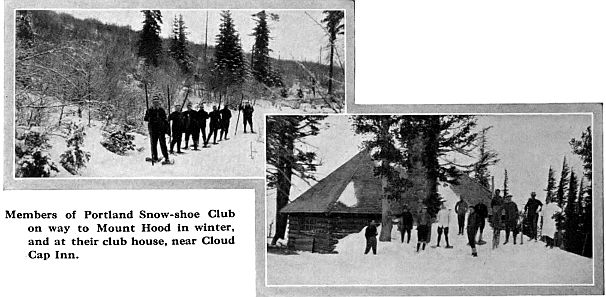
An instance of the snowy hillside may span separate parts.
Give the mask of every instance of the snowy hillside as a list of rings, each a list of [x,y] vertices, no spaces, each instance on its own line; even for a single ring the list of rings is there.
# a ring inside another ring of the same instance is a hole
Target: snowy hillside
[[[238,110],[232,110],[232,116],[228,141],[223,141],[216,145],[211,144],[209,148],[201,148],[200,151],[184,150],[185,154],[169,156],[176,161],[173,166],[165,166],[158,164],[152,165],[144,159],[150,156],[150,145],[148,136],[135,133],[135,139],[136,151],[130,151],[124,156],[117,155],[104,148],[100,143],[103,138],[101,128],[103,123],[93,120],[90,127],[85,128],[86,135],[83,149],[91,153],[91,157],[86,166],[76,176],[72,175],[58,164],[59,156],[67,149],[65,139],[58,135],[50,136],[50,143],[53,147],[50,151],[52,160],[58,165],[60,172],[55,176],[64,178],[75,177],[258,177],[264,175],[264,127],[265,113],[295,113],[303,111],[310,112],[329,112],[325,109],[317,109],[310,105],[297,104],[296,109],[289,102],[281,101],[276,104],[263,100],[258,100],[255,105],[254,117],[253,122],[255,134],[248,133],[244,134],[242,125],[243,119],[241,114],[238,121]],[[80,119],[72,115],[62,121],[82,121],[83,126],[87,124],[87,118]],[[190,97],[190,101],[195,105],[199,103],[200,99],[195,97]],[[205,111],[212,110],[212,104],[205,104]],[[182,147],[185,137],[183,134]],[[161,157],[159,145],[158,152]]]
[[[391,242],[378,242],[377,255],[364,255],[365,242],[364,230],[357,234],[349,235],[338,242],[336,250],[339,254],[318,254],[298,251],[298,255],[267,254],[268,285],[409,285],[422,284],[426,285],[489,284],[592,284],[592,268],[593,260],[555,248],[551,249],[545,248],[544,243],[531,241],[525,236],[523,245],[510,243],[491,250],[492,230],[487,223],[483,238],[489,243],[478,246],[478,258],[471,257],[471,248],[467,245],[467,236],[456,235],[457,231],[456,219],[453,214],[449,234],[450,244],[455,247],[451,249],[442,248],[445,244],[442,237],[441,247],[435,248],[437,237],[437,224],[432,225],[431,242],[427,248],[417,253],[416,248],[417,237],[414,229],[409,244],[400,243],[400,237],[397,227],[393,229]],[[439,192],[447,201],[446,206],[453,206],[458,198],[451,190],[442,187]],[[504,243],[504,235],[502,231],[500,241]]]

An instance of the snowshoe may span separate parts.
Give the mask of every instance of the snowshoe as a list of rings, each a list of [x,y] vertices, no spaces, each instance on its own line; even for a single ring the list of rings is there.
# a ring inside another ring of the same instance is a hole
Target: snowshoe
[[[195,148],[191,150],[195,151],[200,151],[200,149],[198,148]]]
[[[164,161],[160,163],[163,165],[172,165],[174,164],[174,160],[164,160]]]
[[[450,245],[445,247],[447,249],[451,249],[454,247]]]
[[[478,245],[483,245],[487,243],[486,241],[481,240],[476,243]]]
[[[437,245],[433,245],[435,246],[431,246],[431,248],[436,248],[441,247]]]
[[[164,159],[162,158],[156,159],[156,160],[152,160],[152,158],[150,157],[146,157],[145,160],[147,162],[151,162],[153,161],[153,163],[158,163],[162,161]]]
[[[175,153],[179,154],[185,154],[185,152],[179,151]]]

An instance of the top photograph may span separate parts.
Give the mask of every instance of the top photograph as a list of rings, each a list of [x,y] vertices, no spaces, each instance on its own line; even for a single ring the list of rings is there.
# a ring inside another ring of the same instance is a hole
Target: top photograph
[[[67,10],[15,10],[14,102],[6,105],[13,108],[14,124],[14,178],[134,178],[197,177],[262,177],[264,170],[264,115],[275,113],[344,113],[346,98],[346,11],[321,9],[145,10],[137,9]]]

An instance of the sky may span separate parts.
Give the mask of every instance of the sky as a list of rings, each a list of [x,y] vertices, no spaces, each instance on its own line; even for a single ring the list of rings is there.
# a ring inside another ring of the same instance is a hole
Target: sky
[[[324,17],[321,10],[267,10],[268,13],[274,13],[279,15],[279,21],[268,21],[270,28],[270,47],[273,51],[270,55],[275,58],[300,60],[305,61],[319,61],[322,47],[322,63],[327,64],[328,51],[326,47],[328,41],[324,29],[318,24]],[[160,35],[167,39],[171,31],[174,17],[182,14],[188,34],[188,40],[200,44],[204,44],[206,17],[208,11],[208,45],[215,45],[215,37],[219,32],[220,16],[221,10],[161,10],[163,22]],[[143,18],[142,13],[138,10],[58,10],[58,12],[65,12],[82,19],[93,18],[109,24],[128,25],[134,30],[141,30]],[[232,16],[236,29],[239,33],[244,51],[250,52],[255,39],[250,34],[255,25],[251,15],[259,10],[231,10]],[[339,37],[338,51],[343,61],[343,38]]]
[[[566,156],[569,165],[578,177],[582,175],[582,162],[577,155],[572,154],[569,142],[572,138],[580,139],[582,133],[591,123],[591,115],[571,115],[481,115],[477,115],[478,131],[482,128],[492,126],[488,133],[489,146],[499,154],[500,163],[490,168],[490,172],[495,178],[495,188],[502,188],[504,169],[508,171],[508,184],[512,198],[520,207],[526,203],[532,191],[537,191],[537,196],[541,201],[545,201],[545,191],[549,167],[553,166],[558,182],[564,156]],[[324,124],[326,128],[319,136],[309,137],[306,141],[309,149],[315,149],[322,163],[316,175],[320,180],[355,155],[359,150],[363,137],[354,133],[351,127],[351,121],[349,116],[334,115],[328,117]],[[299,180],[294,180],[290,198],[295,198],[311,186]]]

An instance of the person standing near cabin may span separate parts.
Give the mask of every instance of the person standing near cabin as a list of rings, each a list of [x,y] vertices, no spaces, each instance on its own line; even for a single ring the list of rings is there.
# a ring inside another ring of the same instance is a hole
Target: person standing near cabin
[[[467,211],[468,207],[468,205],[464,200],[463,196],[461,196],[459,201],[455,204],[455,212],[457,213],[458,221],[458,235],[464,235],[465,215]]]
[[[246,127],[248,123],[252,134],[253,133],[254,133],[252,121],[254,109],[250,104],[248,101],[243,108],[241,105],[240,108],[243,112],[243,119],[244,133],[247,133]]]
[[[221,116],[221,120],[220,129],[221,129],[220,133],[220,137],[219,141],[224,140],[222,139],[228,140],[228,134],[229,130],[230,120],[232,116],[231,112],[229,109],[227,103],[221,111],[220,110]]]
[[[438,233],[437,243],[437,247],[440,247],[440,243],[442,234],[443,233],[445,238],[446,244],[446,248],[451,248],[453,247],[449,245],[449,240],[448,236],[450,220],[450,209],[447,209],[443,202],[441,208],[438,213],[437,215],[438,223],[437,233]]]
[[[478,228],[478,220],[479,218],[474,206],[471,206],[469,209],[470,211],[467,222],[467,230],[468,242],[472,250],[472,256],[477,258],[477,254],[475,238]]]
[[[413,218],[412,214],[409,210],[408,205],[404,205],[404,210],[402,214],[400,222],[401,242],[402,244],[404,241],[404,235],[407,234],[407,243],[409,243],[410,242],[411,232],[413,225]]]
[[[181,105],[175,104],[175,110],[168,116],[168,121],[172,123],[171,132],[172,130],[172,139],[170,145],[170,154],[174,154],[174,147],[176,143],[177,149],[177,153],[181,155],[181,146],[182,134],[184,131],[183,116],[181,112]]]
[[[479,234],[479,240],[476,242],[481,245],[486,243],[483,239],[483,232],[485,225],[486,220],[488,216],[488,210],[486,205],[481,201],[476,204],[475,208],[475,212],[477,213],[478,218],[478,222],[477,222]]]
[[[525,206],[524,210],[529,227],[530,231],[529,237],[537,242],[537,232],[538,228],[537,224],[539,215],[542,210],[543,205],[541,201],[536,198],[536,192],[531,192],[531,196]]]
[[[556,202],[552,200],[547,202],[547,203],[543,209],[543,227],[542,231],[544,237],[545,235],[546,247],[554,248],[555,243],[555,233],[557,232],[556,219],[557,215],[562,212],[562,209],[558,206]]]
[[[374,255],[378,254],[377,253],[377,239],[376,237],[378,234],[376,226],[376,223],[373,219],[367,227],[366,226],[365,234],[366,242],[366,246],[364,254],[368,254],[368,252],[372,249]]]
[[[516,230],[518,218],[518,208],[516,203],[512,201],[512,196],[508,194],[505,198],[505,202],[503,205],[505,216],[505,234],[506,236],[504,244],[507,244],[509,241],[509,237],[511,231],[513,234],[514,244],[516,244],[516,240],[517,232]]]
[[[220,112],[217,110],[217,106],[213,106],[213,111],[209,113],[210,123],[209,122],[210,127],[210,131],[207,139],[207,143],[210,139],[212,135],[213,138],[213,144],[217,144],[216,140],[219,129],[220,128],[221,118]]]
[[[165,135],[169,131],[166,113],[160,105],[160,98],[158,95],[154,95],[152,103],[152,107],[147,110],[144,116],[144,121],[148,121],[148,127],[151,140],[151,151],[152,155],[151,159],[155,162],[159,161],[158,157],[157,146],[158,142],[160,142],[161,151],[164,157],[162,164],[170,164],[169,157],[167,150]]]
[[[500,195],[500,190],[496,188],[494,196],[491,202],[491,206],[492,210],[491,215],[491,225],[493,229],[493,249],[498,247],[500,239],[500,231],[503,229],[501,217],[502,209],[502,205],[503,203],[502,198]]]
[[[208,117],[209,119],[209,115],[204,109],[204,104],[200,102],[198,113],[197,112],[198,122],[202,138],[202,142],[204,145],[204,147],[207,147],[208,141],[206,131],[206,124]]]
[[[417,234],[418,238],[417,249],[417,254],[422,244],[422,248],[424,251],[427,243],[428,243],[429,233],[431,229],[431,217],[427,210],[427,206],[423,206],[419,215],[417,226]]]
[[[188,102],[187,106],[187,110],[183,113],[183,117],[185,125],[185,146],[183,149],[189,149],[189,139],[191,135],[194,148],[194,150],[197,150],[199,138],[199,129],[197,121],[197,112],[192,109],[192,103]]]

